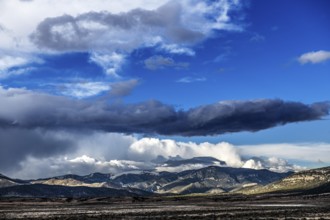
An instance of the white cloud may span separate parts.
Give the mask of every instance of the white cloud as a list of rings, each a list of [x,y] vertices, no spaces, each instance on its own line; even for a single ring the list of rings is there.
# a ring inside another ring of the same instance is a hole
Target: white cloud
[[[88,156],[84,155],[80,156],[82,157],[78,157],[73,159],[69,159],[68,162],[77,163],[81,163],[92,164],[96,163],[97,160]]]
[[[192,50],[192,49],[185,47],[180,46],[175,44],[161,44],[160,49],[172,54],[180,54],[184,55],[193,56],[195,55],[195,51]]]
[[[15,66],[19,66],[24,65],[28,63],[28,59],[24,57],[19,56],[3,55],[4,56],[0,56],[0,70],[6,70],[10,68]]]
[[[43,62],[42,60],[30,54],[22,54],[20,53],[16,54],[10,53],[6,53],[2,51],[1,53],[0,51],[0,78],[5,78],[9,77],[13,75],[20,75],[30,71],[33,70],[33,67],[26,67],[27,64],[32,63],[37,63],[39,64]],[[14,68],[15,66],[15,69],[11,69]]]
[[[110,89],[110,85],[109,83],[99,82],[82,82],[78,83],[72,83],[62,84],[61,87],[61,94],[68,96],[74,97],[80,99],[89,97],[97,95],[103,92],[109,91]]]
[[[90,56],[90,61],[95,63],[102,67],[107,75],[117,78],[119,77],[118,72],[121,68],[121,67],[125,60],[125,56],[123,54],[115,53],[117,52],[113,52],[109,54],[96,53],[92,53],[91,58]]]
[[[203,82],[207,80],[205,77],[200,77],[196,78],[192,77],[185,77],[183,78],[182,78],[176,81],[176,82],[181,83],[188,83],[199,82]]]
[[[117,160],[101,161],[91,157],[84,155],[81,156],[76,158],[70,159],[65,158],[67,165],[71,166],[74,165],[74,166],[81,165],[87,165],[92,166],[90,167],[98,172],[109,172],[118,173],[127,171],[132,170],[140,170],[150,168],[150,166],[148,163],[135,161],[125,160]]]
[[[279,172],[285,172],[291,170],[295,171],[299,171],[307,168],[296,165],[289,164],[288,161],[281,158],[273,157],[271,157],[266,160],[266,168],[267,168],[272,171]]]
[[[246,161],[242,167],[244,168],[257,169],[264,169],[264,167],[260,161],[255,161],[254,159],[250,159]]]
[[[13,70],[1,71],[0,72],[0,79],[8,78],[9,77],[21,75],[26,74],[36,69],[37,68],[31,67],[20,67]]]
[[[313,64],[325,62],[325,61],[330,60],[330,51],[318,50],[320,51],[314,51],[302,54],[298,59],[298,61],[302,64],[311,63]]]

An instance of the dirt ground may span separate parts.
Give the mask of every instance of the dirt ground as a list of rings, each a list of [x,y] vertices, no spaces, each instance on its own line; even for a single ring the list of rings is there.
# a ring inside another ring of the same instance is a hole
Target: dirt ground
[[[330,194],[321,196],[297,196],[275,195],[251,196],[229,195],[207,196],[182,196],[152,197],[116,198],[96,198],[74,199],[70,198],[54,199],[16,199],[0,198],[0,219],[330,219]]]

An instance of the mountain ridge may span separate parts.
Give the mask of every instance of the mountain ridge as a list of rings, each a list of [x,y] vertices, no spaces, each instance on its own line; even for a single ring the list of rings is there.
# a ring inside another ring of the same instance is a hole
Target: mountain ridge
[[[29,196],[36,197],[40,196],[65,197],[84,196],[89,197],[100,196],[104,191],[104,196],[124,196],[149,195],[156,194],[161,195],[166,194],[190,194],[199,193],[208,194],[231,193],[254,194],[280,192],[304,191],[309,193],[324,192],[328,192],[330,185],[330,167],[321,168],[308,170],[295,173],[291,172],[282,173],[278,173],[265,169],[258,170],[246,168],[238,168],[219,166],[209,166],[198,169],[188,170],[178,172],[156,171],[143,171],[136,173],[126,173],[118,175],[99,173],[94,173],[82,176],[71,174],[27,181],[12,179],[3,175],[0,175],[0,193],[0,197],[20,196],[24,197]],[[44,189],[45,195],[41,194]]]

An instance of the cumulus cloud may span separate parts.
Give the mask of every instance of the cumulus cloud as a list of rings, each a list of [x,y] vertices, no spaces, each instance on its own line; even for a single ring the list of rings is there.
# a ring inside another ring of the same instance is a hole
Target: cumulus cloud
[[[302,64],[311,63],[313,64],[325,62],[325,61],[330,60],[330,51],[318,50],[320,51],[314,51],[302,54],[298,59],[298,61]]]
[[[145,66],[147,69],[154,70],[160,69],[168,67],[181,68],[187,68],[189,65],[189,63],[183,62],[175,62],[172,58],[168,57],[160,56],[161,55],[157,55],[150,57],[144,61]]]
[[[129,153],[129,157],[143,160],[150,161],[160,155],[166,158],[175,156],[179,156],[183,158],[190,158],[200,156],[211,156],[222,161],[225,161],[228,165],[236,167],[240,167],[242,164],[241,158],[235,148],[230,143],[223,142],[216,144],[212,144],[207,142],[198,144],[191,142],[186,143],[184,142],[177,142],[173,140],[169,139],[162,140],[155,138],[142,138],[131,145],[128,151]]]
[[[92,103],[85,101],[72,100],[67,98],[33,92],[22,89],[8,89],[0,88],[0,102],[4,105],[0,110],[0,127],[33,128],[55,129],[54,128],[101,130],[109,132],[153,134],[192,136],[199,136],[220,134],[244,131],[249,131],[253,132],[289,123],[316,120],[320,119],[328,114],[329,110],[329,103],[325,102],[308,105],[297,102],[287,102],[280,100],[225,101],[213,104],[196,107],[186,111],[182,110],[177,110],[173,107],[156,101],[151,101],[134,104],[128,104],[118,103],[110,104],[105,101],[100,101]]]
[[[229,143],[225,142],[216,143],[216,144],[206,142],[198,144],[193,142],[178,142],[174,140],[166,139],[163,140],[155,138],[144,138],[135,141],[128,149],[130,159],[131,158],[147,161],[151,161],[160,155],[168,160],[172,157],[179,157],[188,159],[194,157],[198,157],[209,156],[225,162],[228,166],[235,167],[240,167],[254,169],[267,169],[276,172],[298,171],[304,169],[303,167],[289,163],[288,161],[278,156],[282,156],[285,154],[279,155],[272,152],[266,154],[258,152],[252,150],[252,154],[247,153],[250,147],[255,148],[264,149],[264,152],[267,152],[267,147],[263,148],[257,145],[253,146],[235,146]],[[168,166],[164,165],[155,167],[157,171],[161,171],[178,172],[186,170],[203,168],[211,164],[196,163],[194,164],[184,164],[177,166]],[[312,157],[318,154],[325,153],[326,156],[330,150],[330,146],[328,144],[326,152],[321,149],[319,153],[317,148],[313,146],[309,148],[314,148],[314,152],[310,154]],[[290,159],[300,159],[301,154],[297,155],[290,153],[291,157]],[[224,166],[214,162],[213,166]],[[314,160],[311,158],[305,158],[305,161]],[[286,149],[292,150],[292,146]]]

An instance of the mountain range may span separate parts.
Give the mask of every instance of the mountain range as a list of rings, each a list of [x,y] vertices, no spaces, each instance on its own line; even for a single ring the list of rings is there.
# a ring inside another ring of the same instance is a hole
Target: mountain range
[[[254,194],[263,193],[299,191],[320,192],[330,192],[329,188],[330,180],[330,167],[316,169],[303,171],[297,173],[291,172],[279,173],[264,169],[259,170],[253,169],[227,167],[225,163],[211,157],[199,157],[185,160],[171,160],[164,162],[166,166],[179,166],[187,164],[201,163],[210,165],[202,168],[187,170],[179,172],[158,171],[138,171],[114,175],[110,174],[94,173],[83,176],[71,174],[55,177],[32,180],[19,180],[0,175],[0,197],[84,197],[117,196],[146,196],[156,194],[160,194],[164,195],[201,193],[205,194],[234,193]]]

